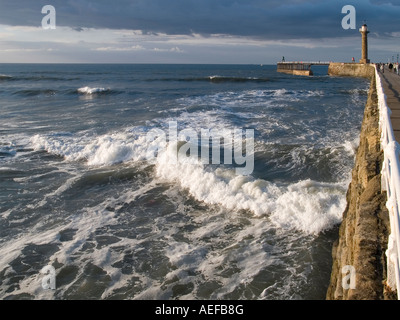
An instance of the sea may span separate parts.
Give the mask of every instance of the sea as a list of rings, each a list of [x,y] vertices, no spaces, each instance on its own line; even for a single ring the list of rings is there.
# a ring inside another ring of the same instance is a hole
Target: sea
[[[346,205],[346,192],[350,182],[369,85],[369,80],[328,76],[326,66],[313,66],[314,76],[306,77],[278,73],[274,65],[54,64],[0,64],[0,299],[114,300],[324,300],[329,282],[332,263],[332,249]],[[201,139],[203,133],[242,133],[223,139]],[[194,152],[211,145],[205,158]],[[212,152],[220,150],[223,156],[214,159]],[[238,152],[243,158],[233,157],[233,151]],[[236,170],[248,166],[247,172]]]

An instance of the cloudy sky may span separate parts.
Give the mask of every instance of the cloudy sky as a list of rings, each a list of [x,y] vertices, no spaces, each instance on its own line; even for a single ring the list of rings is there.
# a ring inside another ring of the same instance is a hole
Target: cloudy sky
[[[331,0],[112,0],[0,0],[0,63],[14,62],[89,63],[225,63],[274,64],[284,56],[288,60],[299,60],[350,61],[353,56],[357,61],[361,54],[361,37],[358,31],[359,27],[366,22],[371,32],[369,36],[369,57],[374,61],[387,61],[393,57],[396,61],[400,49],[400,0],[367,0],[353,1]],[[42,19],[47,15],[41,13],[44,5],[52,5],[56,10],[56,29],[42,29]],[[356,29],[342,29],[342,19],[347,15],[342,13],[344,5],[352,5],[356,10]]]

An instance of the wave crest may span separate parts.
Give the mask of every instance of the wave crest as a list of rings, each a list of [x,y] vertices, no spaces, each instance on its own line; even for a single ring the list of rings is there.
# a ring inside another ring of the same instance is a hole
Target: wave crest
[[[13,77],[8,75],[0,74],[0,81],[3,80],[9,80],[13,78]]]
[[[91,95],[94,94],[99,94],[108,93],[112,91],[108,88],[96,87],[91,87],[85,86],[87,87],[82,87],[78,89],[77,90],[78,93],[83,94]]]

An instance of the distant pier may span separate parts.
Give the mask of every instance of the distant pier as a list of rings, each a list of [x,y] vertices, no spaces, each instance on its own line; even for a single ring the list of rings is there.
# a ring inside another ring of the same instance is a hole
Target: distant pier
[[[314,62],[306,62],[290,61],[286,62],[282,61],[277,63],[277,71],[280,72],[294,75],[298,75],[309,76],[313,75],[311,68],[312,65],[328,65],[331,63],[329,62],[320,62],[322,61]]]

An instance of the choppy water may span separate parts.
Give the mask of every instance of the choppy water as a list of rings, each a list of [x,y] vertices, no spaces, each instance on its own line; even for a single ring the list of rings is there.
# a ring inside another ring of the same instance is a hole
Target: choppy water
[[[316,69],[314,77],[295,77],[277,73],[273,66],[187,65],[0,65],[0,298],[65,299],[324,299],[331,271],[331,247],[346,204],[345,196],[354,159],[369,82],[359,79],[327,77],[325,68]],[[254,129],[254,171],[248,176],[237,175],[234,164],[204,164],[193,156],[174,164],[168,161],[173,143],[156,140],[151,143],[145,138],[151,130],[167,130],[171,122],[177,123],[179,132],[188,128],[200,133],[202,129],[225,130]],[[43,290],[41,269],[50,263],[56,270],[56,290]],[[150,145],[158,150],[157,157],[150,160],[147,156]]]

